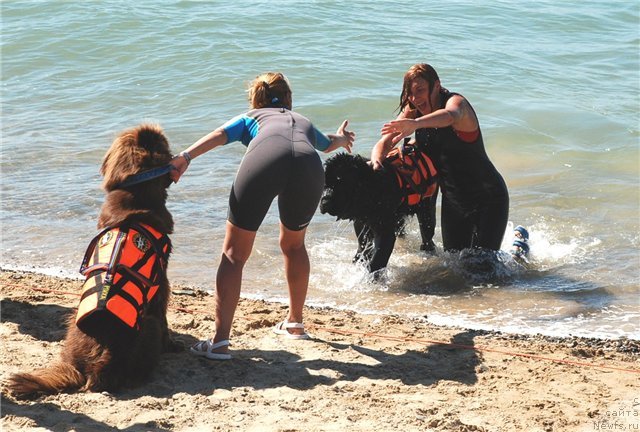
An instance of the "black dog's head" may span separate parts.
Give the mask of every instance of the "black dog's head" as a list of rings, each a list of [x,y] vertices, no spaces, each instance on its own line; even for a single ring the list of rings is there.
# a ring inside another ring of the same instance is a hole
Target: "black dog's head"
[[[374,171],[367,159],[359,155],[353,155],[346,153],[338,153],[325,161],[325,190],[320,205],[320,211],[325,214],[329,214],[344,220],[366,220],[381,217],[384,213],[395,211],[401,197],[393,189],[397,187],[384,171]]]
[[[335,216],[339,219],[353,219],[357,218],[358,212],[358,207],[355,201],[358,201],[364,186],[363,182],[366,181],[367,173],[370,169],[365,158],[359,155],[351,155],[347,153],[339,153],[325,161],[325,190],[320,205],[321,212]]]

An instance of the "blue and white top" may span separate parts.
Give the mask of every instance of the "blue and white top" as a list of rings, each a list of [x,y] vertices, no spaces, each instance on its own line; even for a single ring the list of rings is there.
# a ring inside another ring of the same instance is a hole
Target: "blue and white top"
[[[266,135],[278,135],[293,141],[308,141],[316,150],[323,151],[329,147],[331,140],[317,129],[307,118],[297,113],[284,108],[262,108],[252,110],[237,116],[228,121],[222,126],[227,136],[227,143],[239,141],[248,146],[256,137]]]

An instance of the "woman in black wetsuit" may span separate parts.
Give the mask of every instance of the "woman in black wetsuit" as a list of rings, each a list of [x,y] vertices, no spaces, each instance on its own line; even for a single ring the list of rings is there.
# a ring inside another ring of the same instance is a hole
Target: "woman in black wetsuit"
[[[441,216],[443,246],[446,251],[458,251],[469,248],[498,251],[501,245],[508,219],[509,198],[506,184],[486,153],[476,113],[465,98],[442,87],[436,71],[429,64],[416,64],[405,73],[397,119],[385,124],[381,131],[383,135],[372,150],[371,158],[374,169],[379,169],[389,150],[404,138],[415,133],[416,145],[430,157],[438,170],[440,187],[443,194]]]
[[[321,160],[316,151],[330,152],[341,147],[350,152],[355,137],[354,133],[346,130],[347,120],[343,123],[335,134],[325,135],[316,129],[308,119],[292,110],[292,93],[287,79],[280,73],[265,73],[255,78],[249,89],[250,111],[235,117],[197,141],[171,162],[176,169],[170,175],[176,183],[187,168],[191,160],[219,146],[240,140],[247,148],[234,181],[229,199],[229,211],[221,259],[216,278],[215,334],[213,338],[201,341],[191,347],[191,353],[215,360],[228,360],[232,356],[228,353],[229,339],[233,318],[240,295],[243,268],[251,253],[256,234],[273,200],[277,195],[280,220],[280,245],[284,258],[290,300],[288,317],[276,325],[273,331],[291,338],[300,339],[308,338],[303,325],[303,310],[309,279],[310,265],[304,241],[307,227],[318,206],[324,187],[324,172]]]

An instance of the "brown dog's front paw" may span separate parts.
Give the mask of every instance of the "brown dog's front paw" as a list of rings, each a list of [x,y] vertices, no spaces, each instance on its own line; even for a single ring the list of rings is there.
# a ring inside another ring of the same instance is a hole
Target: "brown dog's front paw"
[[[184,342],[170,337],[167,338],[166,348],[166,352],[176,353],[184,350],[185,346]]]

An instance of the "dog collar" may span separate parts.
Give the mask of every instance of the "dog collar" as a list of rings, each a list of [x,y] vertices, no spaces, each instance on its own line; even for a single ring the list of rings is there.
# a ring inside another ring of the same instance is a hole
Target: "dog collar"
[[[167,174],[171,171],[176,169],[173,165],[169,164],[168,165],[156,168],[149,170],[130,176],[125,180],[117,185],[116,188],[122,188],[145,182]]]

